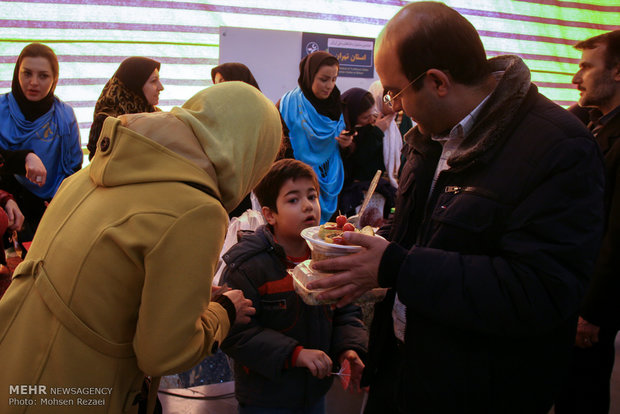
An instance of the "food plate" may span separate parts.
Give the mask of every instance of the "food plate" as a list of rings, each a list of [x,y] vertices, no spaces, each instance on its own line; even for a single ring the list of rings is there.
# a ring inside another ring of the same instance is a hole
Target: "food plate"
[[[339,251],[347,252],[348,254],[361,251],[364,247],[357,245],[342,245],[333,243],[329,243],[319,238],[318,234],[319,232],[320,226],[314,226],[302,230],[301,235],[308,243],[312,250],[315,246],[318,246],[332,250]]]

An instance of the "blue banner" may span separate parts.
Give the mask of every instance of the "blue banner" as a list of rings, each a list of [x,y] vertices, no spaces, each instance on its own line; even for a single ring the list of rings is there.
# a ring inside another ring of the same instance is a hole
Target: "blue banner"
[[[339,77],[368,78],[374,78],[374,38],[368,38],[352,37],[303,32],[302,37],[302,43],[301,58],[303,59],[306,55],[319,50],[327,51],[333,55],[338,59],[340,64]]]

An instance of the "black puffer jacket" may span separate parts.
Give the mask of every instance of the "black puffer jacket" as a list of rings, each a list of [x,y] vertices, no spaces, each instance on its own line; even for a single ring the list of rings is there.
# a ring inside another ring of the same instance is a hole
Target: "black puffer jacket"
[[[235,390],[238,401],[243,404],[268,407],[299,408],[311,406],[329,390],[332,382],[331,377],[321,380],[311,375],[308,369],[285,367],[295,349],[299,345],[307,349],[320,349],[327,353],[336,364],[339,353],[352,348],[363,358],[367,348],[367,332],[361,321],[360,307],[350,306],[333,310],[328,306],[307,306],[294,291],[292,278],[286,271],[287,265],[286,256],[282,247],[275,243],[271,233],[264,225],[253,234],[246,235],[222,257],[228,265],[222,276],[222,282],[233,288],[242,290],[246,298],[251,299],[257,312],[248,325],[235,325],[221,347],[235,362]]]
[[[391,315],[394,293],[376,307],[371,332],[369,360],[364,379],[373,386],[390,356],[398,354],[396,379],[390,382],[393,399],[404,413],[548,413],[555,392],[565,371],[574,341],[578,309],[590,275],[602,233],[603,213],[603,170],[601,154],[589,131],[573,116],[538,93],[522,60],[514,55],[490,59],[493,69],[505,72],[461,146],[458,154],[447,161],[451,169],[441,172],[429,200],[430,187],[442,146],[419,133],[417,127],[406,135],[409,150],[399,185],[395,217],[388,237],[392,241],[382,257],[379,273],[380,285],[394,287],[401,302],[407,305],[405,343],[399,353],[393,332]]]
[[[596,139],[605,156],[606,189],[605,194],[606,226],[602,244],[582,309],[582,315],[587,321],[599,326],[615,329],[620,329],[620,112],[616,112],[597,134]]]

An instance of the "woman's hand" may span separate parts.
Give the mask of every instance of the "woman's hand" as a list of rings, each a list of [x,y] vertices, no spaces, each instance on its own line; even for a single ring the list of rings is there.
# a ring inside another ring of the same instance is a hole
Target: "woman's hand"
[[[352,135],[348,135],[349,131],[345,130],[343,130],[336,138],[341,148],[347,148],[352,144],[354,135],[357,135],[357,132],[353,133]]]
[[[223,295],[227,296],[235,306],[236,313],[236,317],[234,323],[246,324],[250,322],[250,316],[255,314],[256,312],[255,308],[252,305],[252,300],[244,298],[243,291],[236,289],[224,292]]]
[[[326,353],[320,350],[314,349],[302,349],[298,355],[295,364],[298,367],[305,367],[309,369],[312,375],[320,379],[324,378],[330,374],[332,369],[332,361]]]
[[[394,119],[395,115],[394,113],[387,115],[380,113],[374,124],[374,125],[378,127],[384,132],[387,130],[390,124]]]
[[[10,198],[6,203],[4,207],[8,218],[8,228],[12,230],[21,231],[24,221],[24,217],[16,202]]]
[[[28,180],[41,187],[45,184],[46,181],[47,171],[42,161],[34,152],[28,153],[25,159],[25,163],[26,177]]]

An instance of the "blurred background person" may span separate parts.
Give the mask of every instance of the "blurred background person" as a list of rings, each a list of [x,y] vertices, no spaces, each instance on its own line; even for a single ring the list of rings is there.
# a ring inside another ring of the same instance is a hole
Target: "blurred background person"
[[[241,81],[254,87],[260,91],[260,88],[249,68],[244,64],[236,62],[229,62],[217,66],[212,69],[211,74],[212,80],[214,84],[231,81]],[[247,210],[252,208],[251,194],[248,194],[240,203],[236,208],[229,213],[229,218],[238,217],[242,215]]]
[[[108,116],[117,117],[118,115],[160,111],[156,106],[159,102],[159,94],[164,88],[159,77],[160,63],[150,58],[133,56],[124,60],[110,80],[105,85],[99,97],[95,106],[94,116],[89,135],[89,141],[87,147],[89,151],[89,161],[93,158],[97,148],[97,142],[104,121]]]
[[[214,84],[230,81],[240,81],[248,84],[260,90],[259,86],[249,68],[244,64],[237,62],[230,62],[228,63],[224,63],[217,66],[212,69],[211,74],[212,80]]]
[[[361,88],[351,88],[342,94],[343,112],[347,131],[353,132],[351,145],[341,151],[345,173],[344,185],[339,198],[339,208],[342,214],[349,216],[356,214],[356,208],[362,204],[365,193],[377,171],[386,171],[384,160],[384,133],[380,128],[374,125],[378,115],[375,106],[375,100],[370,92]],[[377,226],[381,225],[381,217],[386,218],[394,205],[395,189],[386,176],[380,179],[374,194],[381,195],[384,203],[379,203],[380,211],[375,215],[374,223],[363,223]]]
[[[299,70],[298,87],[286,93],[277,104],[284,122],[283,157],[295,158],[311,166],[317,174],[320,188],[321,223],[328,222],[337,209],[338,197],[344,182],[344,170],[339,149],[348,147],[352,141],[352,136],[346,134],[340,98],[340,92],[336,86],[339,68],[339,63],[336,57],[324,51],[318,51],[308,55],[301,60]]]
[[[11,92],[0,96],[0,149],[7,151],[25,151],[18,154],[19,160],[16,164],[24,164],[24,175],[2,175],[2,188],[13,195],[25,216],[24,228],[20,235],[21,241],[31,240],[48,203],[55,194],[62,181],[81,168],[83,158],[77,121],[73,109],[53,94],[60,74],[57,57],[51,48],[39,43],[31,43],[23,49],[15,65]],[[25,153],[23,162],[20,158]]]
[[[582,52],[579,68],[572,81],[580,91],[579,108],[571,107],[571,112],[588,125],[604,155],[606,180],[605,195],[605,231],[602,244],[591,277],[588,289],[580,310],[570,373],[567,377],[564,389],[555,403],[556,414],[577,413],[603,414],[608,412],[610,407],[610,381],[615,359],[615,341],[620,325],[620,90],[620,30],[615,30],[577,43],[574,47]]]
[[[384,89],[379,80],[370,85],[369,91],[372,95],[374,99],[376,112],[378,115],[374,125],[379,127],[383,133],[383,160],[390,183],[394,188],[398,188],[398,174],[400,170],[401,162],[401,153],[403,145],[403,136],[395,120],[397,115],[391,107],[383,103]]]

